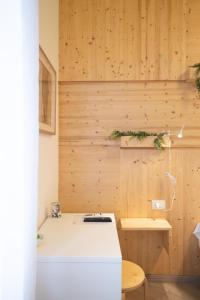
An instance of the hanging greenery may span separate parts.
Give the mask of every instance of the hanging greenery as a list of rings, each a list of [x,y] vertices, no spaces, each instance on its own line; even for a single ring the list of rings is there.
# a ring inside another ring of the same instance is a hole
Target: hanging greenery
[[[164,135],[167,135],[167,132],[155,133],[143,131],[122,131],[114,130],[111,134],[111,138],[116,139],[121,137],[126,136],[134,137],[140,141],[141,141],[147,137],[155,137],[154,142],[153,140],[154,146],[155,148],[159,150],[163,150],[165,148],[163,147],[164,141]]]
[[[200,93],[200,63],[198,63],[191,66],[191,67],[196,69],[195,76],[196,74],[196,78],[195,81],[196,87],[199,93]]]

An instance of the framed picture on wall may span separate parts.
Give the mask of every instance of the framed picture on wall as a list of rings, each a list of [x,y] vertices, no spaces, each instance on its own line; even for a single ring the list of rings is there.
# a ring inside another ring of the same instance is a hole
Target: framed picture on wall
[[[44,52],[40,46],[39,51],[39,127],[41,132],[44,132],[50,134],[55,134],[56,130],[56,72],[51,63]]]

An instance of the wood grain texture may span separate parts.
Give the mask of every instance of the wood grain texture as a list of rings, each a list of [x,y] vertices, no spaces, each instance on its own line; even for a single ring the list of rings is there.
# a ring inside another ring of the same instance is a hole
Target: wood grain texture
[[[153,279],[148,281],[148,295],[147,299],[164,300],[195,300],[200,299],[200,293],[198,284],[192,283],[188,283],[187,281],[183,282],[178,282],[177,284],[177,278],[179,281],[180,277],[180,276],[174,278],[174,282],[169,282],[172,281],[171,276],[163,276],[162,281],[163,282],[155,282],[155,276],[153,276]],[[127,293],[126,298],[126,300],[131,300],[135,299],[140,300],[144,300],[144,297],[143,288]],[[184,277],[184,281],[188,279]],[[161,276],[159,276],[159,281]],[[196,278],[196,280],[199,279],[200,278]],[[189,280],[191,280],[190,276]]]
[[[131,217],[166,218],[172,226],[172,233],[167,241],[162,232],[119,232],[123,257],[140,264],[147,274],[180,275],[200,275],[200,258],[198,245],[192,233],[200,217],[200,207],[198,198],[200,177],[200,99],[195,90],[193,71],[188,66],[199,62],[200,36],[199,16],[200,12],[200,0],[60,0],[60,82],[60,139],[59,143],[60,159],[60,175],[59,190],[62,210],[66,212],[115,212],[117,219]],[[120,148],[120,140],[109,139],[112,130],[125,130],[172,131],[172,147],[160,152],[152,148]],[[169,171],[177,178],[176,197],[173,210],[164,212],[151,210],[151,199],[165,199],[169,208],[173,190],[168,179],[164,174]],[[175,136],[183,124],[185,126],[183,139],[179,139]]]
[[[200,101],[193,85],[189,83],[173,82],[137,82],[133,83],[129,82],[125,83],[99,83],[60,84],[60,135],[61,141],[73,139],[100,139],[104,138],[108,140],[108,137],[114,129],[127,130],[133,129],[133,130],[149,128],[155,130],[158,128],[165,131],[173,128],[176,132],[184,124],[187,131],[199,127],[200,111]]]
[[[124,136],[119,140],[121,140],[120,145],[121,148],[155,148],[154,141],[156,137],[154,136],[155,137],[150,136],[145,138],[142,140],[138,140],[138,139],[131,136]],[[166,135],[163,136],[163,140],[162,147],[165,148],[171,147],[171,140],[169,136],[168,137],[166,132]],[[175,141],[174,142],[175,144]]]
[[[138,230],[147,231],[168,231],[172,229],[171,225],[169,223],[166,219],[156,218],[121,218],[120,221],[120,226],[121,230],[140,231]]]
[[[187,11],[187,50],[188,54],[187,59],[187,67],[188,67],[196,63],[199,63],[200,59],[199,55],[200,35],[199,21],[200,9],[200,2],[197,0],[188,0]]]
[[[164,136],[164,142],[162,146],[164,148],[170,148],[168,147],[175,148],[200,148],[200,139],[193,136],[193,137],[188,136],[188,135],[183,138],[179,138],[175,135],[171,136]],[[125,136],[120,139],[120,147],[123,148],[155,148],[154,143],[154,141],[155,137],[146,137],[144,140],[140,141],[130,136]],[[178,131],[174,131],[174,134],[176,134],[180,131],[176,130]],[[189,129],[188,131],[187,129],[187,135],[188,133]],[[158,130],[159,129],[155,130],[158,131]]]
[[[61,205],[64,212],[114,212],[118,218],[139,217],[166,218],[172,226],[172,236],[170,237],[168,251],[165,242],[163,234],[159,232],[119,232],[121,245],[124,258],[134,261],[143,267],[146,273],[151,274],[194,275],[200,274],[200,262],[198,245],[192,234],[200,215],[200,207],[198,198],[200,177],[200,129],[199,125],[200,115],[200,100],[197,96],[193,84],[185,82],[133,82],[99,83],[70,83],[60,84],[60,180],[59,189]],[[120,140],[110,140],[109,136],[113,129],[126,130],[130,129],[135,130],[164,131],[170,129],[172,133],[176,134],[182,125],[185,125],[184,136],[182,140],[175,139],[179,146],[165,151],[160,151],[153,149],[120,148]],[[168,208],[170,203],[172,188],[168,179],[164,174],[170,170],[177,178],[176,200],[172,211],[167,212],[151,211],[151,199],[166,199]]]
[[[194,25],[190,18],[188,24],[187,17],[190,13],[186,0],[60,0],[60,81],[98,81],[107,80],[111,81],[124,80],[163,80],[167,79],[176,80],[183,80],[186,78],[187,23],[190,27]],[[196,44],[196,37],[194,32],[191,38]],[[188,48],[193,54],[193,47]],[[196,17],[199,15],[194,11]]]
[[[129,261],[123,260],[122,263],[122,292],[125,293],[132,290],[136,289],[143,285],[145,280],[145,276],[144,272],[141,267],[136,264]]]

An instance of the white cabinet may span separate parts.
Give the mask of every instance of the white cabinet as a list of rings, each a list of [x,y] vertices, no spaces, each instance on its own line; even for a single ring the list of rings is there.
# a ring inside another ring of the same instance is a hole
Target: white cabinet
[[[63,214],[61,218],[57,219],[48,218],[40,230],[40,233],[45,237],[38,248],[38,262],[36,296],[36,300],[117,300],[121,300],[121,254],[116,227],[115,219],[113,214],[104,214],[112,219],[112,223],[83,223],[84,214]]]

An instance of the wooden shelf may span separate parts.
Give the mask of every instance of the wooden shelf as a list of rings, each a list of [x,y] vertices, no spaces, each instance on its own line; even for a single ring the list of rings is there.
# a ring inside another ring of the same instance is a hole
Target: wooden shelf
[[[146,231],[168,231],[172,229],[172,227],[166,219],[162,219],[146,218],[122,218],[120,219],[121,229],[124,230],[128,230],[137,231],[141,230]]]
[[[123,148],[155,148],[154,145],[153,140],[154,142],[155,137],[146,137],[144,140],[140,141],[133,137],[129,136],[124,136],[122,137],[121,138],[121,143],[120,147]],[[163,147],[165,148],[169,148],[171,146],[171,142],[169,137],[167,136],[165,136],[163,137],[164,141]]]
[[[174,136],[170,138],[167,136],[164,137],[164,142],[163,147],[166,148],[170,148],[168,147],[175,148],[200,148],[200,140],[198,137],[194,136],[185,136],[182,138],[178,138]],[[129,148],[146,148],[148,149],[153,148],[155,149],[153,142],[154,141],[154,137],[148,137],[141,141],[139,141],[135,138],[130,136],[123,136],[125,137],[121,137],[120,148],[124,149]]]

